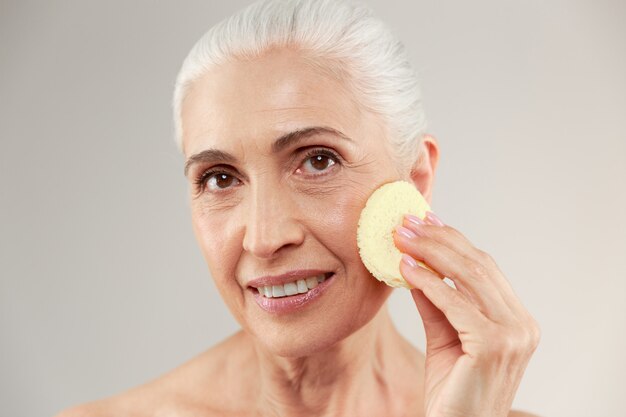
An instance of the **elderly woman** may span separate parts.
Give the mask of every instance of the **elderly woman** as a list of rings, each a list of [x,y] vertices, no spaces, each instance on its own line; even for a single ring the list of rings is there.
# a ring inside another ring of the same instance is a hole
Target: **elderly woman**
[[[436,139],[427,133],[416,75],[401,44],[366,7],[340,1],[267,1],[257,2],[209,30],[190,51],[177,78],[174,97],[176,138],[185,157],[184,174],[189,178],[192,226],[214,282],[242,330],[161,378],[113,397],[68,409],[61,416],[363,416],[499,417],[531,415],[510,410],[516,390],[540,338],[538,325],[518,299],[491,256],[473,246],[463,234],[431,213],[424,220],[408,217],[393,235],[397,248],[405,254],[399,270],[412,287],[411,294],[424,325],[427,342],[425,354],[414,348],[393,326],[385,303],[393,289],[372,277],[360,259],[356,241],[357,220],[368,197],[379,186],[399,179],[411,182],[430,204],[439,151]],[[414,260],[423,261],[438,273],[420,267]],[[448,276],[454,287],[441,280]]]

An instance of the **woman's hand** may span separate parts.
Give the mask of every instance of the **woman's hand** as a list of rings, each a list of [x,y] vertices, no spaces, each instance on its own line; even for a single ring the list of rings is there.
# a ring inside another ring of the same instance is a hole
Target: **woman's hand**
[[[459,231],[443,223],[429,211],[425,222],[416,217],[407,216],[394,235],[395,245],[404,253],[400,268],[404,278],[415,288],[411,292],[423,321],[426,336],[425,407],[426,417],[507,417],[516,392],[526,367],[540,340],[540,330],[538,324],[520,302],[503,274],[490,256],[472,245]],[[415,259],[423,261],[440,275],[416,265]],[[452,279],[456,290],[443,281],[444,277]]]

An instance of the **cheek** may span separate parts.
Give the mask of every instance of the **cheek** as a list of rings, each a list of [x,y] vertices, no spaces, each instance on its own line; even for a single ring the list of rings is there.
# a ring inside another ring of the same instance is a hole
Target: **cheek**
[[[219,231],[212,222],[209,217],[203,215],[200,210],[192,209],[192,220],[193,232],[200,247],[203,255],[209,267],[212,267],[214,258],[216,257],[217,252],[216,250],[219,246],[220,238]]]
[[[344,309],[353,309],[351,317],[358,321],[368,320],[380,307],[391,292],[390,288],[372,276],[363,263],[360,257],[356,237],[359,218],[366,201],[374,190],[384,183],[394,180],[393,173],[384,173],[381,169],[380,176],[371,174],[352,178],[348,181],[344,181],[340,187],[326,194],[315,202],[308,202],[309,206],[307,213],[313,213],[314,217],[309,217],[309,223],[315,238],[335,256],[343,269],[346,282],[337,290],[341,292],[340,297],[346,302],[342,303]],[[367,304],[362,302],[368,300]]]
[[[360,212],[373,189],[371,184],[377,181],[370,176],[348,173],[327,185],[321,186],[313,193],[301,192],[296,200],[300,203],[299,211],[331,233],[341,234],[351,230],[355,232]]]
[[[221,297],[235,319],[242,325],[245,321],[243,315],[244,295],[236,279],[236,267],[241,251],[232,237],[233,235],[224,225],[224,216],[216,215],[207,215],[201,211],[192,213],[193,230],[212,278]]]
[[[203,256],[213,278],[220,292],[226,291],[230,284],[237,284],[234,280],[234,265],[236,261],[236,251],[232,251],[232,239],[228,239],[228,231],[222,226],[224,225],[222,217],[206,215],[202,210],[198,210],[194,208],[192,211],[192,223],[194,234],[199,245]]]
[[[341,186],[314,199],[305,199],[306,203],[300,209],[307,217],[306,222],[315,240],[317,240],[333,254],[346,269],[346,272],[350,275],[356,274],[358,276],[369,273],[365,268],[360,259],[356,239],[356,233],[361,210],[370,193],[369,187],[363,183],[351,181],[344,181]]]

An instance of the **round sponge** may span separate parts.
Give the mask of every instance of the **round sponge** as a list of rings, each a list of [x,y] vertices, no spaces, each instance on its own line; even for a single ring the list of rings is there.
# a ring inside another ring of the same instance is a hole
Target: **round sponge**
[[[393,233],[396,226],[402,225],[404,214],[412,214],[424,219],[426,211],[430,210],[428,203],[414,185],[405,181],[396,181],[385,184],[374,191],[367,201],[359,219],[357,231],[357,243],[361,259],[366,267],[374,277],[392,287],[414,288],[402,278],[399,268],[402,254],[395,245],[393,239]],[[417,261],[419,265],[433,271],[421,261]]]

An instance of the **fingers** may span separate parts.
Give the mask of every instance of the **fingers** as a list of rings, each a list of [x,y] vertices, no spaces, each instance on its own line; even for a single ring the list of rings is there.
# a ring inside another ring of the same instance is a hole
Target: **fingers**
[[[507,304],[513,310],[521,311],[525,310],[512,288],[510,284],[491,256],[485,252],[477,248],[460,232],[450,225],[445,225],[433,214],[432,219],[428,215],[425,222],[414,216],[406,216],[403,225],[416,233],[420,229],[427,236],[449,247],[453,250],[469,259],[474,259],[486,266],[493,272],[487,276],[492,279],[495,286],[501,293]]]
[[[449,247],[461,246],[461,242],[449,243],[445,238],[450,239],[451,234],[445,235],[439,239],[449,244],[446,245],[426,235],[419,228],[417,232],[423,235],[406,233],[405,229],[394,235],[394,240],[400,251],[409,255],[415,259],[422,260],[431,267],[443,275],[452,279],[459,291],[475,304],[482,313],[496,321],[505,321],[509,319],[511,314],[510,309],[504,301],[502,296],[489,277],[493,272],[486,266],[473,259],[463,256]],[[423,228],[440,229],[440,226],[419,226]],[[463,248],[464,253],[471,253],[470,249]],[[443,285],[455,291],[441,280]],[[430,229],[429,233],[433,234]]]
[[[435,223],[410,225],[405,222],[405,227],[398,228],[393,236],[395,245],[403,252],[400,273],[414,288],[412,296],[422,317],[427,337],[427,346],[431,352],[440,350],[459,349],[470,358],[481,363],[502,363],[527,360],[536,348],[540,337],[540,331],[537,323],[521,304],[503,274],[489,255],[474,247],[461,233],[450,227]],[[439,276],[451,277],[458,290],[452,289]],[[418,265],[415,259],[421,260],[436,272],[431,271]]]
[[[438,309],[420,289],[415,288],[411,290],[411,294],[422,319],[423,324],[426,337],[426,348],[429,353],[433,353],[443,348],[448,347],[455,343],[460,343],[457,330],[452,326],[442,311]]]
[[[513,289],[496,263],[489,254],[477,248],[460,232],[450,225],[445,225],[441,227],[437,227],[432,223],[427,222],[422,229],[425,235],[443,244],[447,245],[456,252],[470,259],[474,259],[491,269],[494,273],[489,275],[497,289],[501,292],[508,305],[514,310],[524,309]],[[404,226],[414,231],[421,225],[406,219],[404,222]]]
[[[413,259],[405,254],[400,266],[400,270],[404,278],[427,298],[427,302],[412,290],[412,294],[424,322],[427,339],[431,339],[434,348],[445,346],[458,339],[458,332],[479,332],[485,325],[488,319],[464,295],[449,286],[434,273],[417,265]],[[445,329],[441,332],[442,324]],[[445,324],[446,320],[450,324]]]

